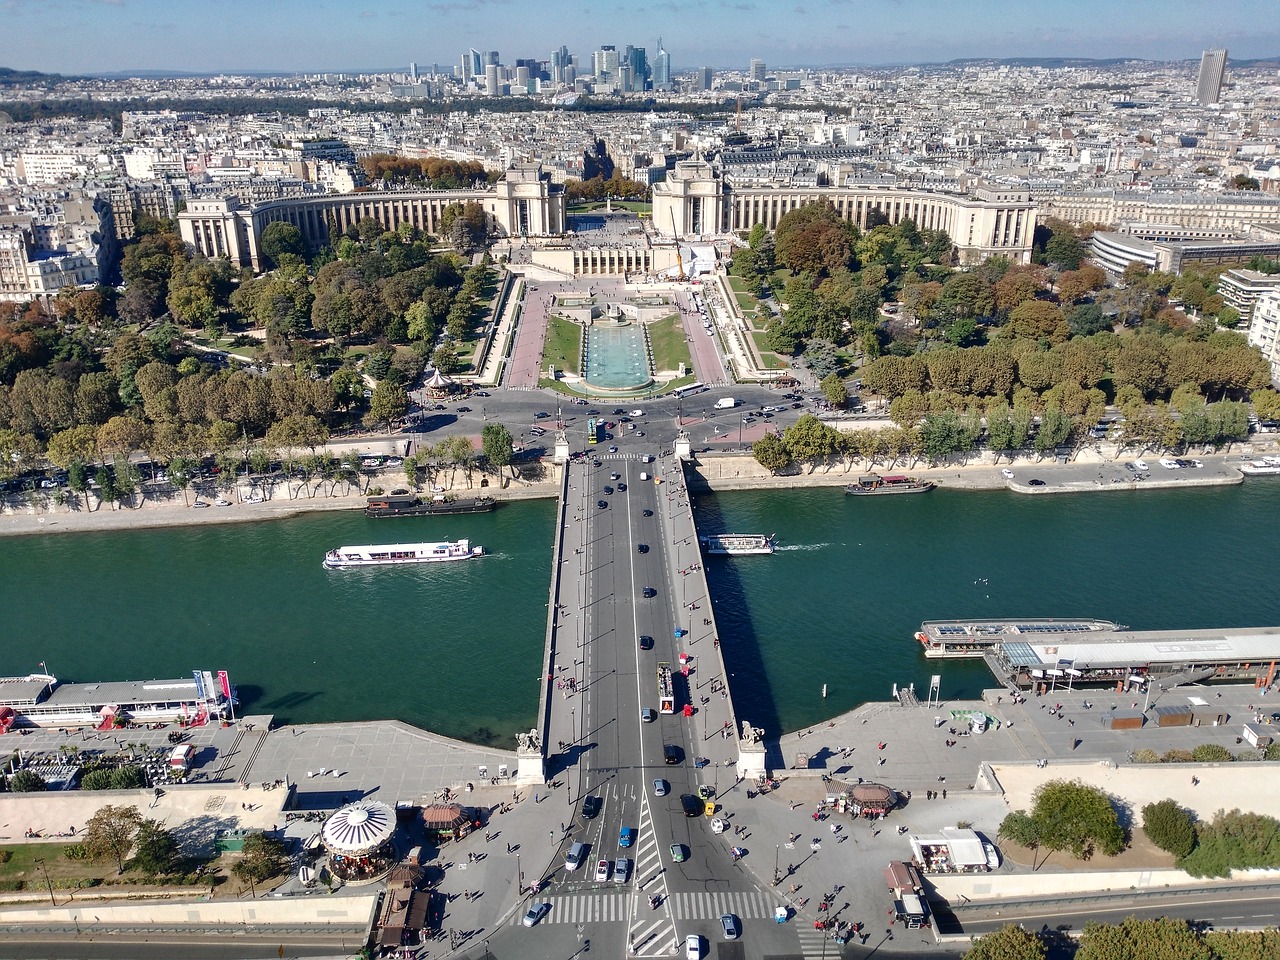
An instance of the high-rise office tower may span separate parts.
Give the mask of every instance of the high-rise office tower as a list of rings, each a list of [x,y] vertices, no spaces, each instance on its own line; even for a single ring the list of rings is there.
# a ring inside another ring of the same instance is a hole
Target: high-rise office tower
[[[618,73],[619,55],[614,45],[604,45],[593,54],[593,72],[598,79],[615,79]]]
[[[484,67],[481,55],[476,49],[472,48],[462,55],[462,79],[466,81],[478,75],[483,75],[484,71]]]
[[[488,96],[497,96],[499,92],[499,66],[496,64],[488,64],[485,68],[485,91]]]
[[[418,71],[416,62],[411,62],[409,66],[409,73],[412,80],[416,81],[418,78]]]
[[[500,60],[499,51],[489,51],[485,56],[485,65],[500,65]]]
[[[698,71],[697,80],[698,80],[697,89],[707,91],[712,90],[714,72],[712,67],[708,66]]]
[[[670,55],[663,47],[660,36],[657,42],[657,52],[654,59],[653,70],[653,89],[661,91],[671,90],[671,64]]]
[[[1203,52],[1199,72],[1196,96],[1198,102],[1206,105],[1220,102],[1221,90],[1225,74],[1228,53],[1227,49],[1212,49]]]
[[[631,83],[629,89],[640,91],[647,89],[649,75],[649,67],[645,48],[640,48],[629,45],[625,48],[622,61],[630,65]]]
[[[766,64],[764,60],[756,58],[750,60],[749,72],[750,80],[758,82],[764,82],[766,78]]]

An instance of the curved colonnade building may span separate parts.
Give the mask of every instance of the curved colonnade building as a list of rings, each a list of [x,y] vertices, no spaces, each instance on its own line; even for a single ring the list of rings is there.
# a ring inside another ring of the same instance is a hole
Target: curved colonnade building
[[[552,183],[536,163],[509,167],[503,180],[484,189],[363,192],[276,200],[243,207],[235,197],[191,201],[187,210],[178,215],[179,234],[201,255],[211,258],[228,257],[234,264],[260,271],[264,266],[258,242],[262,232],[272,222],[284,221],[296,226],[312,249],[331,246],[330,229],[341,233],[368,217],[377,221],[388,231],[406,222],[427,233],[438,234],[442,212],[451,205],[478,202],[493,222],[499,234],[509,236],[559,236],[565,231],[565,207],[563,186]]]
[[[1038,211],[1024,188],[979,188],[967,195],[893,186],[851,184],[837,187],[792,187],[781,185],[735,185],[718,164],[699,159],[678,162],[666,180],[653,186],[653,222],[658,231],[670,237],[708,236],[748,232],[758,223],[772,230],[786,213],[813,202],[829,202],[841,216],[865,230],[873,211],[885,216],[891,226],[910,218],[919,229],[945,230],[954,242],[961,263],[975,263],[996,254],[1021,263],[1029,263]]]

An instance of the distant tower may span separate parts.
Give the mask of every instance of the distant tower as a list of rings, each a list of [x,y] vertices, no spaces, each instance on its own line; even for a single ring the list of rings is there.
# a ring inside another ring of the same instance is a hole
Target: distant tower
[[[706,91],[710,91],[713,87],[713,82],[714,72],[712,67],[708,66],[703,68],[699,71],[699,85],[698,89]]]
[[[489,96],[497,96],[499,93],[499,66],[496,64],[488,64],[485,68],[485,93]]]
[[[416,62],[411,62],[409,66],[410,70],[409,71],[411,79],[415,81],[418,79],[418,70]]]
[[[664,48],[660,36],[657,42],[657,51],[654,58],[652,74],[654,90],[662,91],[671,90],[671,60],[670,55]]]
[[[1196,100],[1203,105],[1213,104],[1220,102],[1221,89],[1224,79],[1228,53],[1227,49],[1214,49],[1203,52],[1199,72],[1196,95]]]
[[[763,83],[766,78],[766,64],[764,60],[756,58],[750,60],[749,74],[750,80]]]

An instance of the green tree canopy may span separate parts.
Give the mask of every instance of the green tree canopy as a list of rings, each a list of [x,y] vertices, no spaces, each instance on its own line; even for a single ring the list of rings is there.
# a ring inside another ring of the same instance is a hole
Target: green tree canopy
[[[114,860],[120,872],[124,872],[124,861],[133,846],[143,819],[136,807],[107,805],[99,809],[87,823],[82,842],[91,857],[96,860]]]
[[[1179,858],[1187,856],[1196,844],[1196,832],[1192,815],[1171,798],[1146,805],[1142,808],[1142,829],[1149,839],[1159,848]]]
[[[975,939],[971,948],[965,955],[965,960],[1045,960],[1047,953],[1046,946],[1036,933],[1025,930],[1017,924],[1008,924],[998,930]]]

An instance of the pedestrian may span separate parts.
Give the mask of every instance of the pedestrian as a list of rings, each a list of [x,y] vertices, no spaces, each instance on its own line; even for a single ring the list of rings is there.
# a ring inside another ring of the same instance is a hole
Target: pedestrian
[[[947,792],[946,789],[942,789],[942,799],[946,800],[947,796]]]
[[[470,898],[470,893],[469,889],[464,889],[464,899],[468,900],[469,902]]]

